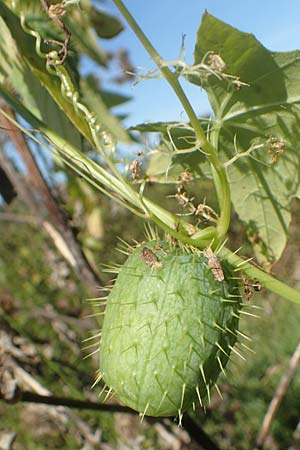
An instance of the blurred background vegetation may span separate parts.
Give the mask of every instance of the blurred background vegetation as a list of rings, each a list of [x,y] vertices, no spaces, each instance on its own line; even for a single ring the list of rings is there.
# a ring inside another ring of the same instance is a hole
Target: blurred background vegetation
[[[1,318],[1,349],[13,355],[19,365],[41,386],[55,395],[98,402],[99,387],[91,390],[98,364],[97,354],[85,359],[90,350],[84,350],[84,341],[97,327],[97,320],[86,317],[94,313],[86,299],[91,296],[88,288],[81,282],[43,230],[28,219],[29,211],[17,197],[8,205],[1,205],[0,246],[1,285],[0,296]],[[285,302],[262,291],[250,301],[261,307],[258,311],[259,319],[249,317],[242,320],[240,329],[254,340],[248,345],[255,353],[243,349],[244,361],[234,357],[229,367],[227,377],[222,377],[219,383],[223,398],[215,393],[206,412],[198,411],[191,415],[218,445],[220,449],[248,449],[253,447],[258,430],[281,377],[286,370],[290,358],[299,340],[300,310],[298,306]],[[188,434],[169,421],[165,428],[146,420],[141,424],[138,416],[76,409],[72,414],[54,413],[55,407],[20,402],[14,404],[0,403],[1,429],[13,430],[17,435],[12,449],[70,449],[81,448],[176,449],[203,448],[189,438]],[[77,237],[83,249],[99,270],[102,284],[110,283],[111,274],[100,271],[102,264],[121,263],[125,256],[115,250],[119,236],[129,241],[144,239],[143,222],[82,184],[81,196],[74,196],[65,183],[59,187],[64,193],[71,220],[76,220]],[[271,434],[265,449],[299,448],[299,435],[296,431],[299,421],[300,380],[297,375],[291,383],[272,426]],[[291,231],[291,240],[276,270],[283,277],[299,276],[299,223],[295,218]],[[164,197],[166,204],[171,205],[165,188],[154,186],[155,194]],[[232,230],[232,244],[240,242],[240,230]],[[89,218],[97,214],[94,224]],[[101,439],[97,440],[96,432],[101,432]],[[96,444],[90,443],[92,435]],[[92,447],[84,447],[88,441]],[[299,210],[299,205],[295,205],[295,211]],[[78,428],[79,421],[83,429]]]
[[[0,448],[20,450],[59,449],[131,449],[165,449],[176,450],[210,448],[247,450],[253,448],[264,417],[280,380],[300,339],[300,307],[260,291],[249,301],[260,308],[255,311],[261,318],[243,317],[240,330],[252,338],[250,349],[242,349],[245,360],[235,357],[219,384],[223,398],[216,391],[206,411],[198,410],[189,412],[197,431],[188,423],[181,430],[171,419],[162,421],[146,419],[141,423],[137,415],[117,412],[93,411],[83,408],[71,409],[27,402],[22,397],[23,391],[100,403],[98,396],[101,388],[91,389],[98,366],[98,355],[86,356],[98,348],[85,348],[91,341],[84,342],[101,324],[101,316],[93,316],[95,309],[87,299],[103,295],[103,286],[112,282],[112,274],[101,269],[107,264],[124,262],[124,255],[116,250],[120,237],[130,243],[144,240],[144,223],[112,200],[101,195],[59,163],[25,140],[20,143],[15,140],[16,130],[9,134],[7,124],[2,122],[0,170],[0,374],[1,397],[6,401],[0,401]],[[300,374],[291,381],[273,423],[264,448],[272,450],[300,448]],[[282,257],[273,269],[278,276],[299,286],[300,272],[300,202],[295,201],[289,242]],[[74,64],[81,70],[76,57],[83,54],[110,70],[109,61],[120,58],[120,72],[117,82],[133,82],[123,72],[131,66],[125,49],[114,55],[107,55],[95,47],[95,33],[84,49],[72,27]],[[89,30],[95,29],[101,39],[112,38],[122,31],[122,26],[116,18],[92,7],[89,18]],[[174,198],[174,186],[150,184],[146,195],[157,200],[168,209],[178,213],[182,212]],[[252,256],[245,236],[233,213],[230,240],[231,249],[243,246],[242,253]],[[118,92],[108,92],[101,86],[103,109],[108,118],[115,117],[109,112],[112,107],[128,100]],[[202,193],[210,205],[214,204],[210,182],[201,185]],[[121,171],[136,158],[136,154],[127,154],[124,148],[119,151],[125,159]],[[215,444],[200,445],[202,429]],[[189,185],[189,195],[196,194],[198,187],[196,182]],[[85,149],[94,159],[91,147]],[[93,78],[95,84],[102,82]]]

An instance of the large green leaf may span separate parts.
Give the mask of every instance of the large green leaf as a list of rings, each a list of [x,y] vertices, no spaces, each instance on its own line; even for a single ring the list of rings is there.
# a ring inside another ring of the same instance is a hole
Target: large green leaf
[[[83,12],[77,8],[73,8],[70,15],[69,13],[65,21],[68,27],[72,34],[72,39],[76,48],[81,52],[86,54],[98,64],[101,65],[106,65],[107,59],[106,55],[100,48],[96,33],[88,13],[89,9],[83,13]]]
[[[256,145],[262,145],[248,156],[237,158],[228,168],[233,203],[240,218],[245,224],[259,261],[266,264],[276,261],[280,256],[286,244],[288,226],[291,219],[290,203],[292,198],[300,194],[300,51],[281,53],[270,52],[251,34],[241,32],[206,13],[199,28],[195,50],[195,65],[205,61],[210,52],[219,55],[226,64],[225,72],[189,79],[195,83],[200,84],[207,91],[215,116],[210,135],[212,142],[219,148],[220,156],[226,160],[236,156],[236,152],[244,152]],[[225,74],[238,77],[249,86],[235,84]]]

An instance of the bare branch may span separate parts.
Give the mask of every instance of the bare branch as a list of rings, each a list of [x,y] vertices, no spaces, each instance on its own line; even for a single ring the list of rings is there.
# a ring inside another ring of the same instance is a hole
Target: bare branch
[[[96,411],[104,411],[114,413],[123,413],[136,415],[137,412],[128,407],[115,404],[106,404],[80,400],[69,398],[50,395],[40,395],[36,393],[25,391],[19,391],[17,400],[19,401],[35,403],[40,403],[57,406],[62,406],[71,408],[95,410]],[[220,450],[219,448],[204,431],[190,416],[187,414],[183,416],[182,425],[189,434],[192,439],[200,445],[203,450]],[[165,419],[157,418],[148,418],[144,418],[151,423],[154,421],[164,424]],[[172,422],[173,418],[171,418]]]
[[[20,401],[36,403],[41,403],[51,405],[59,406],[63,406],[71,408],[84,409],[100,411],[115,412],[125,413],[130,414],[138,414],[133,410],[131,408],[115,404],[106,404],[88,401],[79,400],[71,398],[55,396],[51,395],[40,395],[33,392],[25,391],[20,394]]]
[[[293,432],[292,442],[291,446],[287,449],[290,450],[296,450],[300,448],[300,422],[298,422],[297,427],[295,429],[294,434]]]
[[[270,404],[267,412],[264,418],[262,426],[257,438],[255,450],[261,450],[268,435],[270,430],[271,424],[278,410],[291,381],[294,375],[300,360],[300,342],[299,342],[290,360],[289,365],[285,373],[281,379],[273,398]]]

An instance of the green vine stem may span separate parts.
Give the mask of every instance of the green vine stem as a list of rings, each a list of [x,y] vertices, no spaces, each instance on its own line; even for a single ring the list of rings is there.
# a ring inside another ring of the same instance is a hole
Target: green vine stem
[[[59,57],[55,50],[45,54],[41,50],[41,37],[38,32],[30,28],[26,24],[26,18],[22,13],[20,19],[21,25],[24,31],[34,37],[36,42],[35,48],[38,55],[42,58],[46,60],[46,68],[49,74],[59,77],[61,84],[61,92],[63,97],[71,104],[78,115],[88,124],[94,145],[104,159],[114,176],[110,178],[108,172],[102,169],[104,177],[100,177],[101,183],[105,180],[104,185],[127,201],[129,204],[114,196],[120,202],[130,210],[132,203],[136,209],[130,211],[145,218],[150,218],[156,223],[160,222],[164,224],[164,229],[171,233],[176,231],[177,238],[186,241],[189,234],[182,220],[164,209],[150,200],[146,198],[142,201],[138,194],[126,180],[120,174],[111,160],[111,152],[107,153],[105,149],[107,146],[109,151],[114,145],[110,135],[98,122],[95,116],[84,104],[79,101],[79,94],[64,66],[57,64]],[[67,150],[71,148],[66,142],[62,142],[60,138],[51,131],[47,129],[47,135],[50,142],[55,144],[65,163],[78,172],[73,160],[75,158],[83,163],[85,168],[89,166],[89,160],[76,149],[70,150],[67,156]],[[209,227],[209,229],[197,230],[197,239],[203,248],[211,242],[216,242],[216,233],[214,227]],[[91,183],[95,183],[87,172],[84,177]],[[98,181],[99,179],[100,167],[98,173]],[[93,171],[98,170],[94,166]],[[106,191],[99,187],[102,192]],[[81,173],[84,167],[81,166]]]
[[[34,116],[21,104],[3,89],[0,84],[0,95],[19,113],[51,142],[55,145],[56,152],[63,161],[79,174],[89,181],[97,189],[109,196],[107,188],[114,192],[118,192],[122,185],[121,181],[117,179],[100,166],[87,158],[78,150],[73,148],[69,143],[52,131],[47,128],[41,121]],[[178,218],[143,196],[143,201],[141,202],[137,193],[132,207],[127,203],[117,197],[113,196],[115,200],[120,202],[134,213],[145,218],[142,205],[146,205],[146,210],[152,209],[156,213],[150,217],[157,225],[177,239],[189,245],[202,249],[210,244],[215,228],[211,227],[204,229],[198,239],[194,239],[174,229],[174,221]],[[254,266],[225,247],[223,247],[218,254],[220,258],[226,260],[236,268],[237,272],[241,271],[251,278],[257,278],[262,285],[271,291],[290,301],[300,304],[300,292],[277,280],[262,270]],[[47,145],[32,134],[32,133],[15,121],[0,108],[0,113],[13,123],[23,132],[40,145],[45,146]],[[100,187],[102,183],[105,188]]]
[[[208,227],[203,230],[198,230],[193,236],[189,236],[183,222],[176,216],[143,196],[141,201],[139,194],[121,178],[117,177],[88,158],[79,150],[73,147],[53,131],[48,129],[46,125],[36,117],[0,84],[0,94],[14,109],[18,113],[50,142],[54,146],[54,150],[66,164],[92,184],[100,191],[112,197],[134,213],[146,219],[150,218],[158,225],[177,239],[187,244],[203,249],[213,241],[216,246],[227,231],[230,217],[230,194],[228,182],[224,167],[218,159],[215,148],[207,140],[200,124],[175,75],[166,67],[160,67],[163,61],[149,43],[152,56],[175,91],[182,103],[194,127],[197,138],[201,144],[201,149],[205,151],[212,165],[216,188],[222,214],[217,228],[218,234],[216,239],[216,227]],[[300,292],[277,280],[262,270],[245,261],[227,248],[223,247],[218,255],[232,264],[237,271],[241,271],[251,278],[256,278],[269,290],[293,302],[300,304]],[[33,139],[38,140],[35,136],[16,122],[15,124],[25,133]],[[121,5],[121,13],[123,8],[127,11],[120,0],[114,0],[117,6]],[[148,41],[141,31],[141,39],[146,46]],[[133,19],[134,28],[140,29]],[[47,145],[39,140],[39,145]],[[71,87],[69,94],[74,94]],[[1,114],[5,115],[4,111],[0,110]],[[128,14],[124,14],[125,19]]]
[[[215,245],[219,245],[225,237],[230,224],[230,210],[231,206],[230,189],[226,173],[223,165],[218,158],[215,148],[207,139],[199,121],[177,78],[167,66],[128,10],[121,0],[113,0],[114,3],[133,30],[140,41],[160,70],[162,74],[171,86],[179,99],[194,129],[200,147],[206,154],[212,166],[212,171],[220,209],[220,217],[217,226],[218,233]],[[219,253],[220,257],[225,259],[235,267],[251,278],[257,278],[263,286],[284,298],[296,303],[300,304],[300,292],[290,287],[249,263],[245,263],[243,259],[225,247]],[[199,246],[196,238],[192,245]]]
[[[236,268],[237,273],[240,271],[246,274],[249,278],[254,279],[258,279],[261,285],[276,294],[286,299],[295,303],[300,304],[300,291],[299,291],[276,279],[272,276],[265,272],[261,269],[255,266],[248,261],[242,258],[235,253],[231,251],[227,248],[223,247],[218,254],[221,258],[226,260]]]
[[[194,130],[200,148],[207,155],[212,167],[212,173],[214,181],[220,209],[220,215],[217,226],[217,236],[214,245],[216,246],[223,241],[227,233],[230,223],[230,214],[231,204],[230,189],[226,173],[223,165],[219,160],[215,149],[207,139],[199,121],[193,109],[180,84],[176,75],[166,66],[165,62],[158,53],[137,23],[134,18],[121,0],[112,0],[128,23],[144,47],[158,67],[162,74],[169,83],[180,101],[187,115]]]
[[[131,188],[123,179],[119,179],[97,163],[91,160],[83,153],[47,127],[42,121],[37,118],[26,108],[0,85],[0,94],[12,107],[16,111],[33,127],[41,133],[54,149],[50,150],[55,152],[57,156],[61,158],[64,163],[94,186],[100,191],[112,197],[118,202],[135,214],[146,219],[150,219],[161,226],[164,230],[180,240],[191,245],[195,242],[188,234],[180,218],[160,206],[145,196],[141,199],[138,192]],[[214,239],[215,231],[215,227],[210,227],[198,231],[196,241],[200,248],[204,248]],[[49,150],[49,147],[39,139],[0,109],[0,113],[13,123],[24,133],[39,144],[45,147]]]

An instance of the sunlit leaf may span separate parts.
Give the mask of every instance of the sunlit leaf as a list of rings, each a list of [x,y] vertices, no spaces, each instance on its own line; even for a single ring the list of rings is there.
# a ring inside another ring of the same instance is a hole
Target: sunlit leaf
[[[207,91],[215,116],[210,135],[212,142],[218,144],[220,154],[225,161],[236,156],[236,160],[228,166],[233,204],[240,218],[246,225],[249,237],[260,262],[266,264],[276,261],[280,256],[286,244],[288,226],[291,220],[290,203],[292,198],[300,195],[300,178],[299,174],[300,160],[300,51],[281,53],[270,52],[251,34],[241,32],[206,13],[199,28],[195,53],[195,63],[199,64],[211,52],[220,56],[226,65],[223,74],[211,74],[196,80],[193,76],[192,81],[202,85]],[[237,157],[237,152],[244,152],[255,147],[250,156]],[[249,86],[242,85],[226,75],[236,76]]]
[[[127,102],[130,101],[130,97],[125,95],[119,94],[115,92],[100,89],[100,91],[102,99],[108,108],[112,108],[113,107],[118,106]]]
[[[97,36],[87,12],[84,12],[77,8],[72,8],[65,21],[68,27],[72,34],[72,40],[76,48],[81,52],[85,53],[99,65],[106,65],[106,55],[101,49],[98,41]]]
[[[26,26],[30,29],[34,29],[41,39],[41,49],[44,53],[50,50],[49,46],[43,43],[44,38],[54,38],[63,41],[64,35],[60,36],[61,32],[47,16],[41,7],[41,3],[28,0],[24,2],[13,2],[6,0],[7,8],[0,4],[0,12],[3,22],[7,24],[10,34],[10,40],[18,43],[18,48],[14,45],[7,46],[8,39],[2,40],[2,47],[3,77],[14,83],[13,87],[21,96],[25,102],[25,95],[32,101],[24,103],[37,117],[46,121],[48,125],[59,132],[73,144],[80,148],[79,134],[69,122],[69,119],[86,139],[93,143],[87,122],[61,92],[60,80],[54,75],[48,72],[46,68],[46,59],[37,54],[35,46],[35,39],[23,30],[20,24],[20,19],[14,14],[17,13],[26,17]],[[129,98],[106,93],[102,99],[98,85],[88,82],[82,82],[82,99],[98,117],[98,123],[118,140],[129,143],[129,137],[117,118],[107,108],[123,102]],[[99,46],[89,19],[89,13],[92,9],[89,2],[87,1],[82,5],[85,9],[85,13],[78,7],[68,8],[68,13],[64,17],[69,15],[68,26],[72,33],[72,42],[76,42],[76,34],[80,35],[80,41],[84,42],[83,51],[93,57],[90,53],[94,51],[99,53]],[[71,49],[65,66],[73,80],[74,88],[78,93],[81,89],[77,85],[79,78],[77,68],[76,57]],[[19,61],[11,61],[15,50]],[[7,71],[7,59],[11,60],[9,75]],[[11,47],[10,55],[4,54]],[[92,44],[90,40],[91,32],[93,36]],[[98,62],[103,64],[103,60]]]

